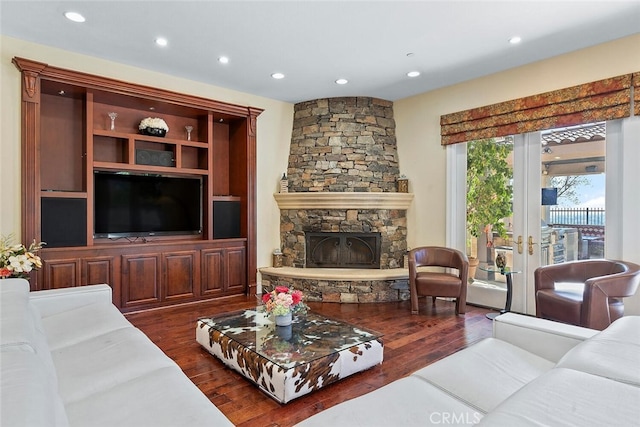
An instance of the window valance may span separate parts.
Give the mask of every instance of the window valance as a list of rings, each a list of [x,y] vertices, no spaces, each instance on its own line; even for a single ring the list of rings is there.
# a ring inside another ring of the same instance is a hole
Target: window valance
[[[640,72],[615,77],[558,90],[441,116],[441,145],[447,145],[474,140],[511,135],[593,122],[623,118],[631,116],[631,92],[632,80],[635,87],[635,114],[640,116]]]

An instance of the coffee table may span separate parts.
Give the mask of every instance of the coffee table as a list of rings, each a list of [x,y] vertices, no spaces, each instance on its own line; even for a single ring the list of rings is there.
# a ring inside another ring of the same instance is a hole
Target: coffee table
[[[272,398],[283,403],[324,387],[348,376],[383,363],[383,345],[381,334],[312,312],[294,317],[293,325],[285,327],[276,326],[273,317],[264,312],[264,307],[260,306],[255,309],[238,311],[218,316],[197,319],[196,340],[210,353],[254,383]]]

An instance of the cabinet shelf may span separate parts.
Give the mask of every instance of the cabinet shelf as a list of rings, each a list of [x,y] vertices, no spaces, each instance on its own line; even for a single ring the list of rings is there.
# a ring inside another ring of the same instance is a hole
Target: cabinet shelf
[[[66,191],[44,190],[40,192],[40,197],[55,198],[66,198],[83,199],[87,199],[87,192]]]
[[[162,137],[157,137],[134,133],[128,133],[115,131],[101,130],[93,130],[94,136],[101,136],[126,139],[138,141],[154,142],[159,143],[170,144],[202,148],[207,148],[210,146],[206,142],[192,141]]]
[[[131,164],[108,162],[102,162],[94,161],[93,164],[94,169],[107,170],[130,171],[156,173],[165,173],[169,172],[174,174],[176,173],[194,175],[207,175],[209,171],[201,169],[183,168],[156,166]]]

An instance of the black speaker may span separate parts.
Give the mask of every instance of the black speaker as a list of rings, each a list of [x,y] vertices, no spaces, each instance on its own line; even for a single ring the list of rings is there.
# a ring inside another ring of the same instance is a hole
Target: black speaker
[[[86,246],[87,242],[86,238],[87,218],[87,199],[65,198],[48,198],[46,197],[41,199],[41,225],[42,241],[46,243],[46,247],[55,247]]]
[[[174,159],[173,158],[173,152],[169,151],[156,150],[144,149],[136,149],[136,164],[162,166],[170,167],[173,166]]]
[[[240,224],[241,210],[239,201],[213,201],[213,231],[214,239],[229,238],[236,238],[241,237]]]

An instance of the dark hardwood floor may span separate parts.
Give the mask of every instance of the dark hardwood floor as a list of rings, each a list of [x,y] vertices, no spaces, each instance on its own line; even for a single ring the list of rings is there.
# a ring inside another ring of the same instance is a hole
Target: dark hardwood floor
[[[202,348],[195,340],[195,321],[200,317],[248,308],[256,305],[256,298],[235,297],[227,299],[127,314],[127,318],[142,331],[182,368],[187,375],[234,424],[241,427],[260,426],[290,426],[324,409],[369,392],[415,371],[491,335],[492,323],[484,317],[488,310],[468,305],[466,316],[455,316],[453,302],[438,300],[435,307],[421,298],[420,315],[411,315],[409,301],[395,303],[363,304],[309,303],[311,310],[383,333],[384,351],[384,363],[369,370],[355,374],[327,387],[282,405],[261,392],[254,384],[228,368]]]

